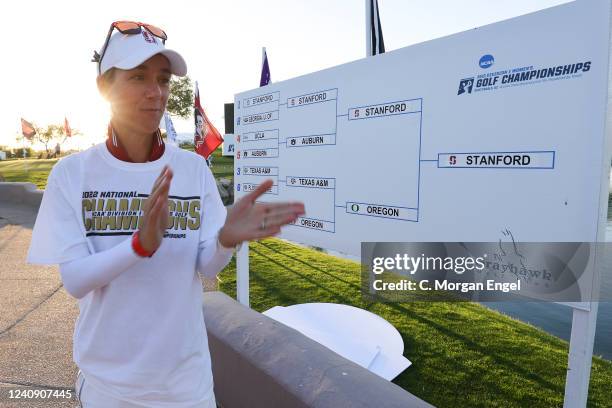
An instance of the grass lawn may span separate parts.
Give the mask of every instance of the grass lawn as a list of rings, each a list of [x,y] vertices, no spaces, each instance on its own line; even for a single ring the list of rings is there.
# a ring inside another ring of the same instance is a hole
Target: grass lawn
[[[32,182],[40,189],[45,189],[48,174],[58,159],[25,159],[14,160],[0,161],[0,175],[7,181]],[[215,177],[231,178],[233,181],[233,156],[221,156],[221,150],[217,149],[213,154],[213,163],[212,170]]]
[[[270,239],[250,244],[250,272],[251,306],[259,312],[274,306],[313,302],[327,302],[348,304],[368,310],[380,315],[396,327],[403,337],[406,357],[414,364],[392,382],[438,407],[562,407],[567,361],[568,343],[532,326],[513,319],[474,303],[415,302],[411,303],[375,303],[364,301],[361,296],[360,265],[277,239]],[[9,181],[32,181],[41,189],[45,187],[47,174],[57,160],[18,160],[0,162],[0,174]],[[589,407],[612,407],[612,362],[594,357],[590,384]],[[221,157],[218,151],[213,159],[213,172],[218,177],[233,177],[233,157]],[[235,298],[235,260],[220,275],[220,290]]]
[[[40,189],[44,189],[46,185],[48,175],[51,169],[59,159],[20,159],[16,160],[0,161],[0,175],[7,181],[18,182],[30,182],[35,184]]]

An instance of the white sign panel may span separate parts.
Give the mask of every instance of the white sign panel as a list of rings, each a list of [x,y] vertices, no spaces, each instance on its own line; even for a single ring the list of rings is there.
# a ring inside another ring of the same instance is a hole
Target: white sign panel
[[[462,33],[393,51],[235,95],[236,127],[235,195],[239,198],[269,177],[275,184],[262,201],[303,200],[307,213],[283,231],[283,238],[359,256],[361,241],[494,242],[511,239],[524,242],[597,242],[602,166],[609,166],[609,155],[604,151],[608,64],[608,7],[605,1],[578,1]]]
[[[238,199],[266,178],[274,180],[274,187],[262,197],[263,201],[303,200],[307,214],[283,230],[283,238],[359,256],[361,242],[495,242],[500,241],[539,242],[595,242],[604,240],[611,145],[605,131],[612,123],[607,116],[610,31],[610,0],[579,0],[567,4],[274,84],[235,95],[236,145],[235,168],[235,195]],[[587,304],[574,309],[564,407],[586,406],[598,303]],[[239,251],[237,290],[242,303],[248,303],[248,276],[240,272],[249,255],[245,249]],[[578,283],[584,294],[598,288],[598,275],[584,273]]]
[[[222,155],[225,156],[234,156],[235,150],[235,135],[233,134],[224,134],[223,137],[224,141],[223,144],[223,148]]]

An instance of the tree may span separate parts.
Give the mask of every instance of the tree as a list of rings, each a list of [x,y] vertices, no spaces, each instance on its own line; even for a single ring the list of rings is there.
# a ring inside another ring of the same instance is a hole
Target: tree
[[[65,132],[64,124],[49,124],[46,129],[44,128],[35,127],[37,134],[35,137],[42,143],[45,144],[45,148],[48,154],[49,153],[48,146],[49,143],[57,138],[57,141],[60,145],[64,143],[68,137]],[[84,134],[76,128],[71,128],[71,137],[78,136]]]
[[[50,124],[45,128],[40,128],[36,127],[36,137],[40,142],[44,144],[47,156],[49,156],[49,150],[48,145],[51,141],[64,135],[64,129],[63,125]]]
[[[71,136],[69,137],[73,137],[77,136],[82,135],[84,134],[79,130],[76,128],[72,128],[71,126]],[[68,137],[65,133],[65,128],[64,130],[63,125],[61,125],[62,127],[62,134],[64,137],[61,142],[60,144],[62,144],[65,142]]]
[[[189,118],[192,114],[193,100],[194,96],[193,91],[193,85],[191,79],[187,76],[184,77],[172,78],[170,84],[170,93],[167,104],[167,111],[172,115],[185,119]]]

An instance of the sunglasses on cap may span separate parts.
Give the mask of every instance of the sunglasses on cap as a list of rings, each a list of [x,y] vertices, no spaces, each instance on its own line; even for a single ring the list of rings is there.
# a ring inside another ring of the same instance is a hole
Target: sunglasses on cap
[[[140,34],[144,28],[146,30],[152,35],[161,39],[164,45],[167,39],[167,35],[164,30],[153,25],[140,22],[130,21],[116,21],[111,24],[104,44],[102,48],[102,52],[101,56],[97,51],[94,51],[94,55],[91,62],[97,62],[99,74],[101,73],[101,62],[106,50],[113,31],[115,29],[121,33],[131,35]]]

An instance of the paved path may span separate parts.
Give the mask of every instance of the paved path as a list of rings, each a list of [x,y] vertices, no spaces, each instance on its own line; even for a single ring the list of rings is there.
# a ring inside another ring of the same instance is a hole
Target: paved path
[[[78,314],[78,302],[64,291],[56,266],[42,266],[25,264],[25,260],[31,237],[31,229],[35,220],[36,210],[30,207],[0,202],[0,407],[36,408],[41,407],[75,407],[77,402],[60,400],[8,402],[8,390],[18,388],[68,388],[73,389],[77,368],[72,359],[72,337],[75,320]]]

